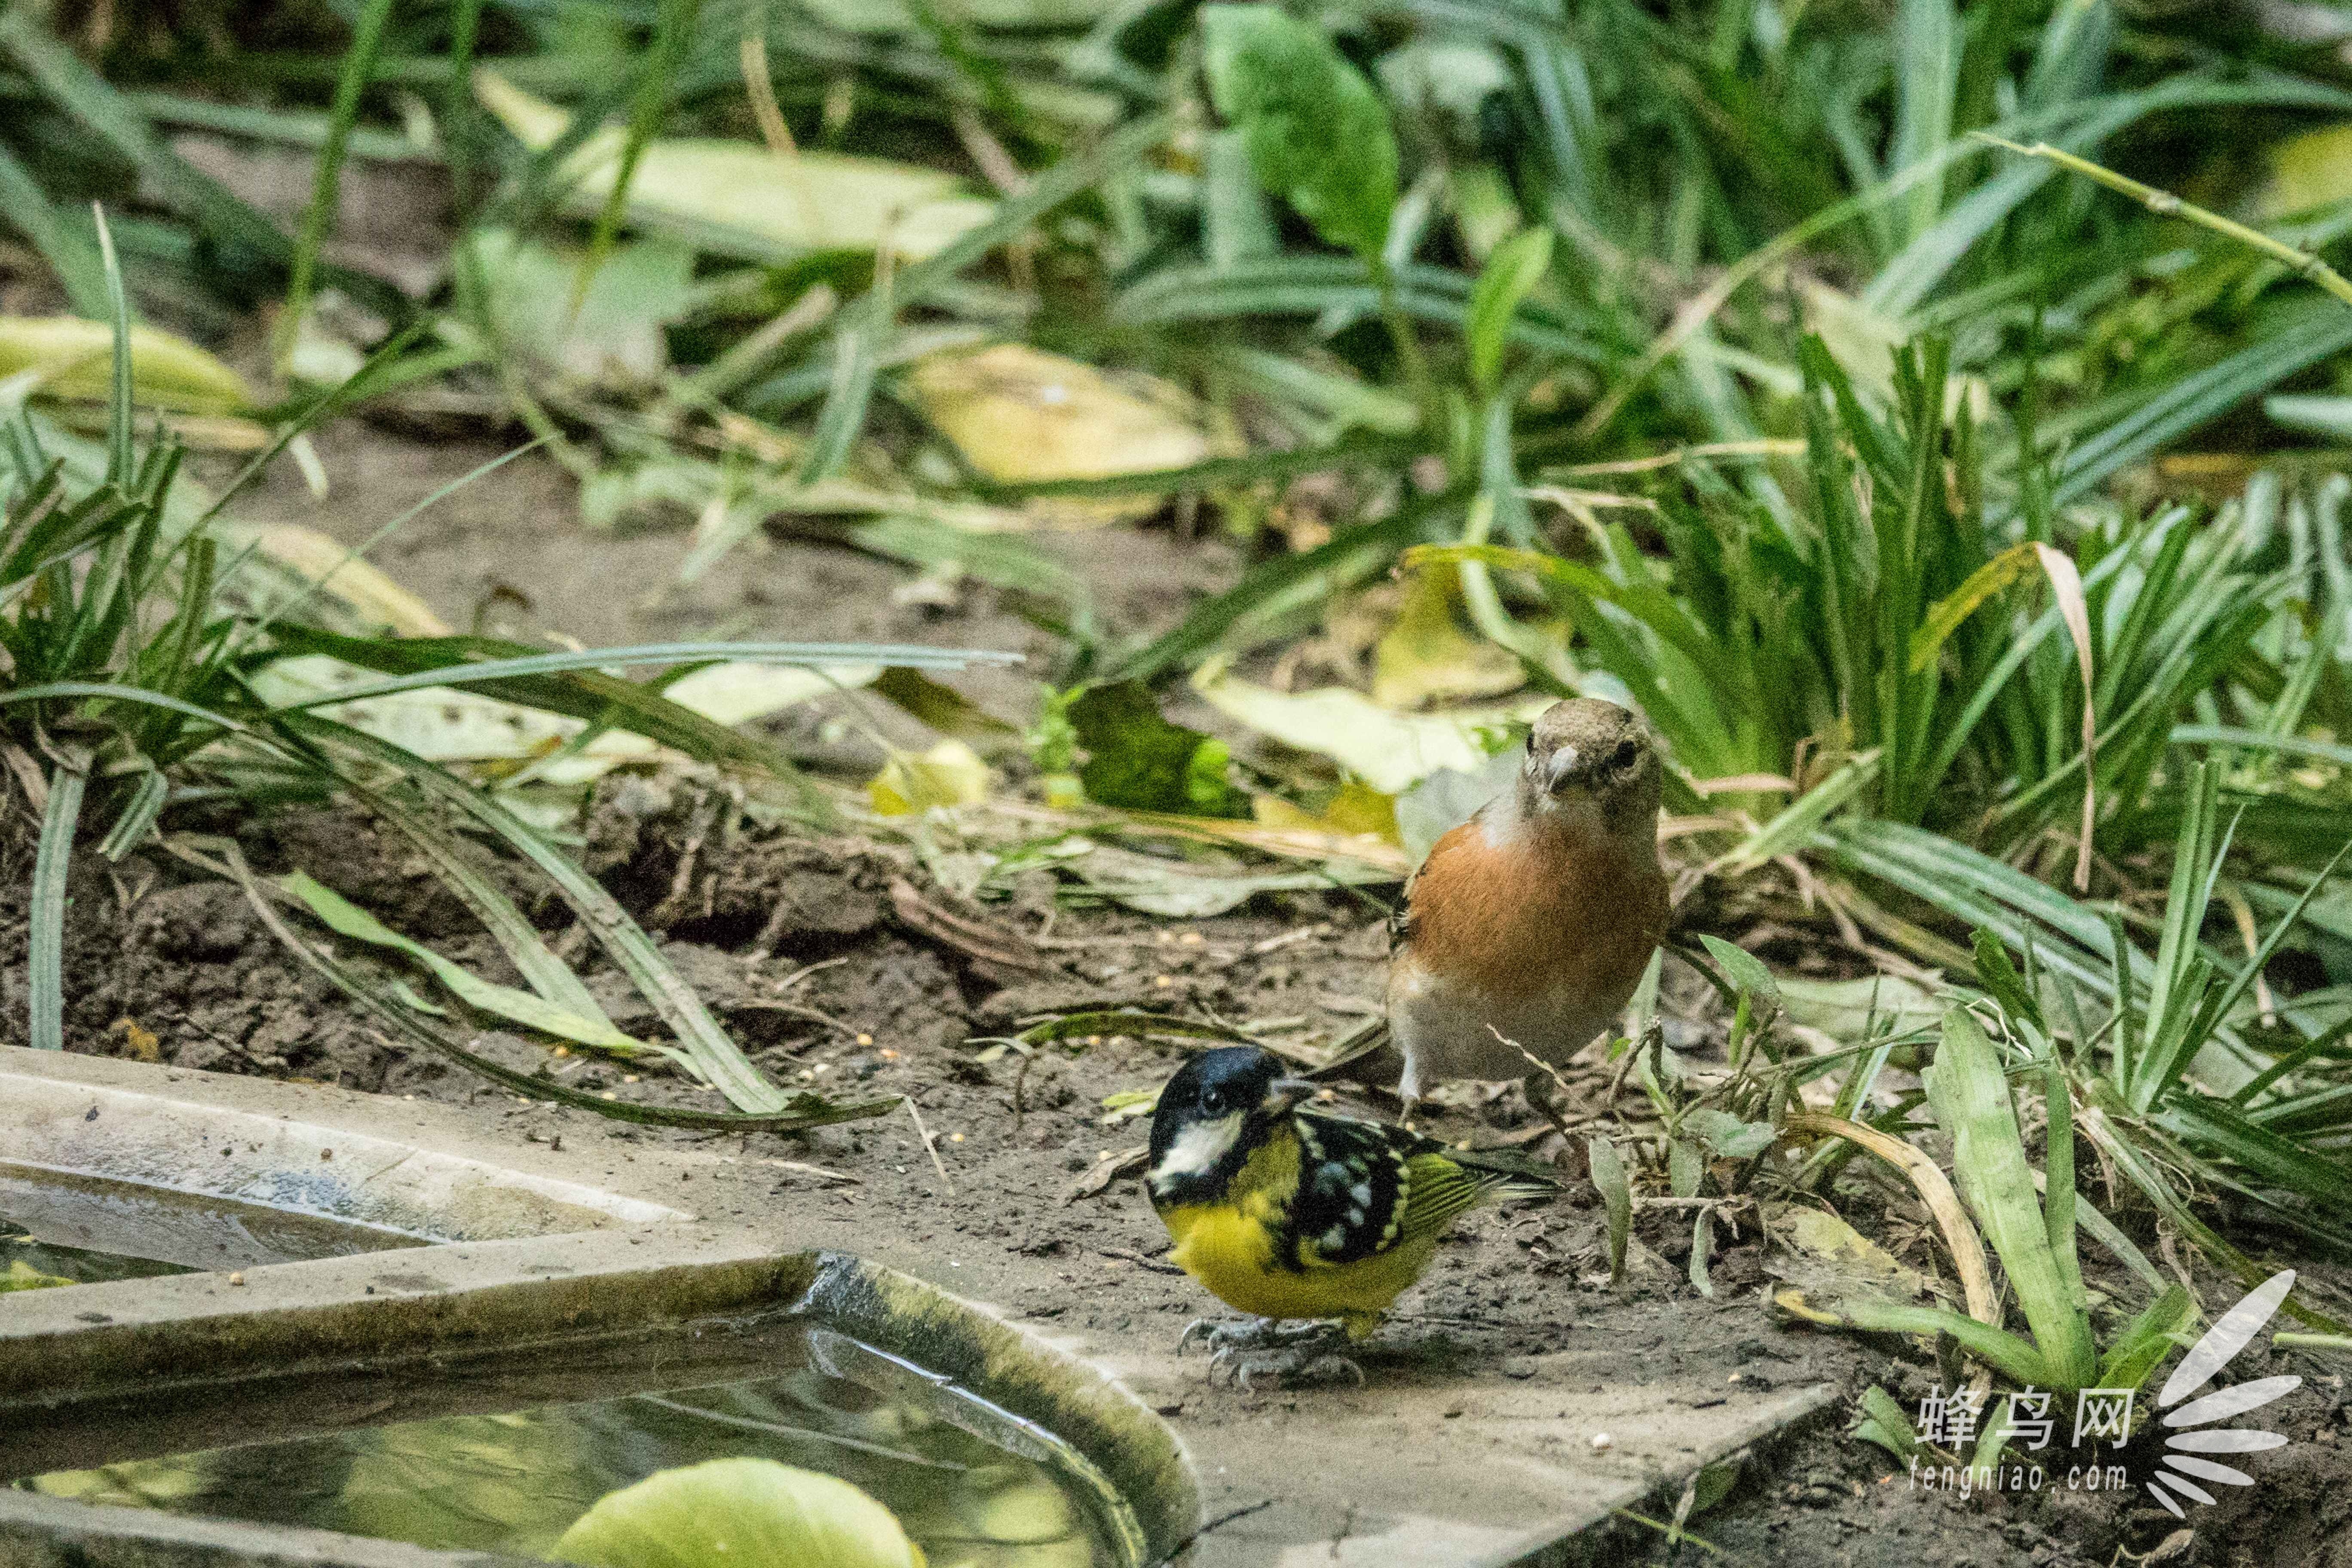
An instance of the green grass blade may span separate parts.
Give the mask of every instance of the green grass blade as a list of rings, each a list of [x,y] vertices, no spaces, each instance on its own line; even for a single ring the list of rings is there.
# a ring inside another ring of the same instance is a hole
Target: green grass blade
[[[168,798],[170,788],[168,777],[161,771],[151,767],[142,773],[131,797],[100,847],[100,852],[108,861],[116,863],[139,847],[150,835]]]
[[[104,319],[108,312],[108,294],[100,258],[97,251],[52,205],[34,177],[5,145],[0,145],[0,220],[19,232],[54,271],[75,313],[86,319]]]
[[[673,80],[691,44],[701,0],[659,0],[652,42],[633,97],[630,117],[611,190],[596,219],[588,248],[573,285],[572,307],[576,311],[593,277],[612,252],[625,212],[629,192],[643,153],[657,132],[667,111]]]
[[[308,700],[288,710],[339,704],[439,686],[467,687],[532,677],[640,666],[730,661],[809,668],[859,664],[954,671],[978,665],[1004,668],[1020,663],[1024,656],[1003,651],[934,647],[922,645],[781,642],[681,642],[473,659],[465,656],[514,646],[479,637],[398,638],[335,638],[335,646],[305,647],[304,652],[323,652],[375,668],[390,666],[410,671],[387,679]]]
[[[1958,1187],[2002,1263],[2053,1383],[2067,1388],[2091,1387],[2097,1370],[2095,1352],[2077,1275],[2059,1261],[2050,1226],[2039,1204],[2000,1056],[1973,1016],[1963,1007],[1948,1012],[1927,1091],[1938,1122],[1954,1141],[1954,1165]],[[2074,1244],[2071,1225],[2063,1243],[2070,1253]]]
[[[345,776],[342,788],[410,840],[444,882],[489,931],[530,988],[547,1002],[612,1034],[617,1034],[603,1008],[575,973],[542,943],[534,926],[498,885],[471,862],[445,831],[389,796]]]
[[[281,264],[290,258],[291,245],[267,217],[168,150],[154,135],[145,118],[92,68],[42,26],[31,7],[17,5],[0,11],[0,51],[13,59],[51,101],[138,168],[167,203],[189,214],[212,235]],[[382,286],[363,291],[371,307],[381,305],[391,289]]]
[[[1950,142],[1961,59],[1961,26],[1953,0],[1898,0],[1894,26],[1896,107],[1895,138],[1888,158],[1890,167],[1900,172],[1930,159]],[[1904,199],[1905,238],[1914,237],[1934,226],[1942,205],[1942,176],[1938,172],[1914,184]]]
[[[290,258],[288,288],[278,323],[278,356],[281,373],[310,309],[319,256],[337,216],[341,174],[363,91],[373,75],[383,32],[393,8],[393,0],[365,0],[354,23],[352,41],[343,58],[329,115],[326,141],[319,153],[310,199]]]
[[[2352,348],[2352,312],[2335,301],[2315,297],[2304,310],[2283,312],[2269,333],[2201,371],[2165,382],[2126,413],[2070,447],[2061,464],[2053,502],[2061,505],[2081,499],[2120,470],[2147,459],[2165,446],[2310,366]]]
[[[627,1054],[640,1053],[647,1047],[598,1017],[572,1012],[536,994],[487,981],[423,944],[394,931],[331,889],[299,870],[277,880],[325,925],[341,936],[402,953],[421,964],[455,994],[474,1008],[575,1044]]]
[[[397,746],[310,714],[286,713],[279,720],[306,739],[351,752],[399,772],[425,795],[468,816],[511,847],[545,875],[681,1042],[698,1071],[740,1110],[765,1115],[778,1113],[789,1100],[741,1052],[646,932],[583,869],[491,796]]]
[[[2352,746],[2236,726],[2210,724],[2179,724],[2171,729],[2168,739],[2176,744],[2221,746],[2272,752],[2327,763],[2336,766],[2352,768]],[[2310,660],[2314,667],[2324,667],[2326,661],[2315,656]]]
[[[1170,132],[1171,121],[1155,113],[1129,123],[1087,152],[1061,161],[1035,176],[1025,190],[999,203],[992,218],[967,230],[932,256],[890,273],[887,289],[874,289],[845,310],[836,333],[831,389],[818,420],[819,438],[811,446],[811,459],[823,455],[835,467],[852,447],[870,400],[882,336],[896,310],[922,302],[930,291],[996,247],[1013,239],[1046,213],[1159,145]],[[804,484],[832,472],[805,458],[798,475]],[[758,407],[762,388],[746,394],[746,405]]]
[[[2174,1347],[2173,1335],[2183,1331],[2196,1320],[2196,1306],[2183,1287],[2168,1282],[2148,1307],[2145,1309],[2113,1340],[2098,1371],[2099,1388],[2137,1388]]]
[[[1950,1336],[1966,1352],[2018,1384],[2073,1387],[2092,1385],[2087,1382],[2066,1384],[2031,1342],[2010,1331],[1987,1325],[1948,1309],[1916,1306],[1880,1300],[1857,1293],[1827,1305],[1807,1302],[1807,1317],[1832,1316],[1843,1326],[1871,1332]]]
[[[796,1095],[782,1112],[740,1115],[630,1103],[573,1089],[545,1077],[518,1071],[458,1047],[416,1019],[408,1008],[389,998],[329,952],[303,940],[283,919],[232,841],[216,845],[223,866],[244,892],[256,915],[291,955],[348,996],[393,1032],[525,1099],[567,1105],[610,1119],[640,1124],[727,1131],[793,1131],[877,1116],[898,1108],[900,1096],[843,1105],[812,1094]]]
[[[63,950],[70,858],[87,784],[86,772],[61,764],[51,772],[37,851],[28,915],[30,953],[27,980],[29,1015],[28,1043],[35,1050],[62,1050],[64,1002]]]
[[[92,209],[107,295],[108,317],[112,328],[110,380],[107,481],[128,493],[135,467],[132,436],[136,412],[132,398],[132,373],[128,297],[111,235],[102,205],[93,203]]]

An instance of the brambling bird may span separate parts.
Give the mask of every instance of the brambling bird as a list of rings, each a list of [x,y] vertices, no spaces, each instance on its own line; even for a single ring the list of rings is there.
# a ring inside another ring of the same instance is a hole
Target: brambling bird
[[[1597,699],[1556,703],[1535,721],[1513,788],[1439,839],[1406,889],[1406,907],[1397,923],[1386,999],[1389,1025],[1404,1066],[1398,1091],[1412,1108],[1433,1081],[1527,1078],[1530,1065],[1511,1042],[1547,1064],[1566,1060],[1617,1020],[1667,929],[1670,893],[1655,845],[1663,766],[1642,720],[1623,708]]]
[[[1208,1336],[1221,1365],[1235,1352],[1275,1344],[1287,1351],[1262,1366],[1244,1362],[1236,1374],[1245,1383],[1251,1370],[1297,1371],[1328,1357],[1334,1319],[1349,1342],[1368,1339],[1391,1301],[1426,1270],[1441,1235],[1464,1212],[1502,1197],[1549,1194],[1557,1184],[1512,1168],[1482,1168],[1475,1158],[1398,1128],[1319,1114],[1300,1108],[1318,1086],[1291,1077],[1267,1051],[1244,1047],[1204,1051],[1178,1071],[1160,1093],[1152,1125],[1147,1184],[1152,1204],[1175,1242],[1171,1259],[1225,1303],[1269,1322],[1254,1331],[1215,1328]],[[1324,1326],[1288,1335],[1278,1325],[1298,1319]],[[1198,1321],[1186,1330],[1184,1343],[1206,1325]]]

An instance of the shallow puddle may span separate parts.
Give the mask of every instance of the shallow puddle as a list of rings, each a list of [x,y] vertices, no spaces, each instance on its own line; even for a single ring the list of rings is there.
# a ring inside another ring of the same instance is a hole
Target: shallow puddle
[[[175,1274],[189,1271],[180,1265],[105,1252],[50,1244],[38,1239],[6,1214],[0,1211],[0,1292],[58,1283],[78,1284]]]
[[[0,1160],[0,1210],[6,1235],[26,1233],[53,1249],[174,1265],[189,1269],[239,1268],[430,1244],[430,1238],[381,1226],[153,1184],[113,1180]],[[56,1272],[81,1282],[180,1271],[170,1268],[139,1267],[117,1274]],[[0,1256],[0,1272],[8,1268],[6,1257]]]
[[[762,1457],[847,1479],[890,1508],[935,1568],[1132,1568],[1144,1555],[1133,1515],[1084,1460],[1049,1434],[896,1359],[819,1329],[803,1342],[809,1364],[775,1377],[536,1406],[510,1413],[450,1415],[19,1479],[16,1486],[94,1503],[330,1530],[435,1547],[540,1556],[600,1497],[661,1469],[729,1457]]]

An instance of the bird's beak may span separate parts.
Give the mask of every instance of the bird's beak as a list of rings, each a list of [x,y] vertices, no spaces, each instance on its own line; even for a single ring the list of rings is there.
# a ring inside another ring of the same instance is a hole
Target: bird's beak
[[[1545,770],[1546,788],[1551,792],[1557,793],[1565,783],[1578,772],[1581,759],[1577,748],[1570,744],[1563,744],[1556,749],[1547,760]]]
[[[1300,1103],[1320,1093],[1320,1086],[1311,1081],[1297,1079],[1281,1079],[1270,1086],[1261,1103],[1261,1110],[1269,1116],[1285,1114]]]

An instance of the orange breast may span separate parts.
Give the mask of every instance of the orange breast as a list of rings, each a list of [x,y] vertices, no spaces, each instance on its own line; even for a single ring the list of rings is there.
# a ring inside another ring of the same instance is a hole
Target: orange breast
[[[1412,951],[1431,970],[1452,980],[1475,985],[1499,998],[1529,998],[1560,985],[1617,994],[1632,988],[1664,932],[1668,913],[1668,888],[1651,845],[1629,845],[1601,835],[1571,835],[1537,826],[1523,827],[1499,847],[1489,843],[1482,826],[1474,820],[1449,832],[1434,847],[1411,889]]]

